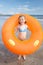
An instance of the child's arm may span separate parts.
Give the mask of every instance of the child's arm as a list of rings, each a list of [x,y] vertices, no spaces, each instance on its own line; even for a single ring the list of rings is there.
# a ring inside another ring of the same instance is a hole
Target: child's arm
[[[26,25],[27,30],[28,28],[28,26]]]
[[[15,33],[18,32],[19,28],[19,27],[18,25],[15,29]]]
[[[27,28],[30,32],[30,28],[29,30],[28,25],[26,25]]]

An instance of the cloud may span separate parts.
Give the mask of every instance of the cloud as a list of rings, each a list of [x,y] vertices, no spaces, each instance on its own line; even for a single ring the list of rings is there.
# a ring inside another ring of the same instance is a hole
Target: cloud
[[[11,8],[9,8],[6,10],[5,7],[4,7],[3,6],[3,5],[0,4],[0,7],[2,7],[3,7],[3,9],[4,10],[5,8],[5,11],[3,11],[0,11],[1,14],[10,14],[21,13],[26,13],[30,11],[34,11],[36,9],[30,8],[30,2],[26,2],[22,5],[20,4],[17,6],[15,6]]]
[[[10,8],[7,9],[7,11],[4,7],[5,11],[2,11],[0,10],[1,15],[2,14],[8,14],[6,15],[11,14],[11,15],[14,14],[19,13],[23,13],[36,14],[42,14],[43,12],[42,13],[43,9],[39,7],[33,8],[35,7],[30,7],[30,5],[28,4],[23,4],[25,5],[20,5]],[[3,6],[1,5],[0,5],[1,7]]]
[[[39,7],[35,7],[37,8],[31,8],[29,12],[31,14],[39,15],[43,15],[43,9]]]
[[[16,7],[12,8],[12,10],[23,11],[28,11],[30,9],[28,7],[30,6],[26,4],[27,5],[20,5]]]
[[[2,3],[1,5],[0,3],[0,8],[3,7]]]

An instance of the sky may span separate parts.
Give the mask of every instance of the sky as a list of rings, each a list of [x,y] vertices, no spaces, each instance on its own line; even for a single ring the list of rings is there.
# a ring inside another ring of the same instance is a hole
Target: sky
[[[35,15],[33,14],[38,15],[36,14],[40,15],[43,15],[43,0],[0,0],[0,14],[12,14],[10,15],[20,13],[30,14],[32,14]]]

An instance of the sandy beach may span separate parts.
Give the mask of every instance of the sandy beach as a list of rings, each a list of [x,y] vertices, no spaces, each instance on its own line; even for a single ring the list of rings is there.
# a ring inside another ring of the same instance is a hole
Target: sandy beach
[[[1,44],[0,47],[0,65],[43,65],[43,43],[38,50],[34,53],[30,55],[28,55],[26,56],[26,60],[24,61],[22,57],[19,61],[18,59],[18,55],[14,54],[13,54],[6,49],[4,45]]]

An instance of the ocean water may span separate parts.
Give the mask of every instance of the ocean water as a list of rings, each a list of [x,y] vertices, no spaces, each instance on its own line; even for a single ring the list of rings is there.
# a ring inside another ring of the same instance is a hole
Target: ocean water
[[[0,43],[4,43],[2,41],[2,36],[1,32],[3,24],[5,23],[6,19],[7,19],[11,16],[0,16]],[[31,15],[34,17],[39,21],[42,27],[42,31],[43,29],[43,15]],[[28,34],[27,37],[28,39]],[[31,32],[27,32],[29,33]],[[31,34],[29,34],[29,35],[30,35]]]

